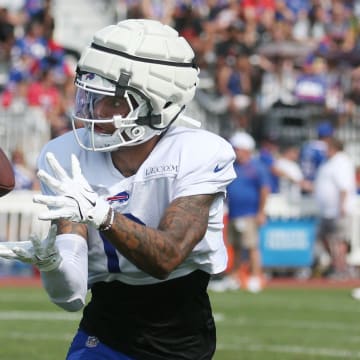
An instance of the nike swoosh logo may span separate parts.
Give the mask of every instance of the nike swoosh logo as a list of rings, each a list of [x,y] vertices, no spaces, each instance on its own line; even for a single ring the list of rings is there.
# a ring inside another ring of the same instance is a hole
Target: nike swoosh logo
[[[97,205],[96,204],[96,202],[92,201],[88,198],[85,196],[83,197],[93,206]],[[89,190],[85,188],[84,187],[84,191],[88,193],[89,195],[93,195],[94,193],[94,191]]]
[[[216,173],[224,169],[225,167],[225,165],[221,167],[219,165],[218,163],[214,169],[215,174]]]

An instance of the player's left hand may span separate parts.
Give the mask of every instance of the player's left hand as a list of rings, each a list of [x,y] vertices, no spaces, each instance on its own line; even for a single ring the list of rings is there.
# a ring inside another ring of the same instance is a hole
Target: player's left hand
[[[37,266],[40,271],[49,271],[57,269],[62,259],[56,245],[56,240],[57,226],[53,223],[46,238],[42,240],[35,234],[30,235],[30,241],[8,242],[0,242],[0,257],[11,260],[17,260]]]
[[[46,153],[46,159],[52,170],[55,178],[43,170],[39,170],[38,175],[39,179],[44,182],[47,186],[57,194],[52,196],[46,195],[35,195],[33,199],[35,203],[47,205],[49,209],[48,211],[39,215],[39,219],[44,220],[67,219],[75,222],[91,224],[98,228],[106,222],[108,215],[111,210],[110,205],[93,190],[82,174],[79,161],[73,153],[71,157],[72,177],[69,176],[56,159],[53,153]]]

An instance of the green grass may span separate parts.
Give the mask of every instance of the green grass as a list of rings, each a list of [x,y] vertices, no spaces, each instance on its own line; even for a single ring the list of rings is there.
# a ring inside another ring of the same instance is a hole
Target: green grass
[[[291,360],[360,359],[360,303],[352,299],[349,294],[350,290],[329,290],[269,289],[257,295],[241,292],[236,292],[224,294],[212,294],[213,308],[217,319],[218,339],[218,349],[214,360],[236,360],[240,359],[251,360]]]
[[[350,298],[349,290],[343,289],[322,290],[318,289],[301,290],[297,289],[267,289],[263,293],[255,295],[243,292],[210,293],[217,324],[218,336],[218,349],[213,360],[291,360],[360,359],[360,303]],[[43,290],[30,288],[0,288],[0,360],[63,360],[79,322],[80,314],[68,313],[51,304]]]

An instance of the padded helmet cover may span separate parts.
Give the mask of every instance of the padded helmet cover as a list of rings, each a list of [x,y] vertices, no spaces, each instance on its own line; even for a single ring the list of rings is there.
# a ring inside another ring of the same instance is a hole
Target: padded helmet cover
[[[199,70],[193,63],[194,53],[187,41],[178,35],[177,31],[168,26],[154,20],[138,19],[128,19],[120,22],[116,25],[111,25],[102,29],[95,34],[91,45],[85,49],[78,63],[78,69],[82,72],[93,73],[118,84],[121,74],[129,75],[127,87],[139,90],[149,100],[152,108],[151,115],[160,115],[160,119],[156,128],[167,128],[187,104],[193,99],[198,81]]]

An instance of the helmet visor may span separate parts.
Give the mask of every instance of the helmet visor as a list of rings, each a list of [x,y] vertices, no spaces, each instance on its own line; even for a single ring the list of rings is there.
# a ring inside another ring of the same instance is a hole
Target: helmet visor
[[[84,89],[78,88],[76,93],[74,111],[75,118],[85,120],[112,120],[116,117],[120,116],[124,118],[131,112],[134,110],[134,101],[130,101],[129,95],[125,92],[122,97],[105,95],[88,91]]]
[[[72,124],[78,142],[83,149],[93,151],[112,151],[122,146],[129,146],[138,144],[146,141],[153,136],[159,134],[158,130],[145,126],[144,120],[151,113],[152,109],[149,99],[137,89],[129,86],[123,86],[92,73],[78,73],[75,80],[76,92]],[[88,136],[86,140],[80,139],[76,130],[78,127],[86,127]]]

